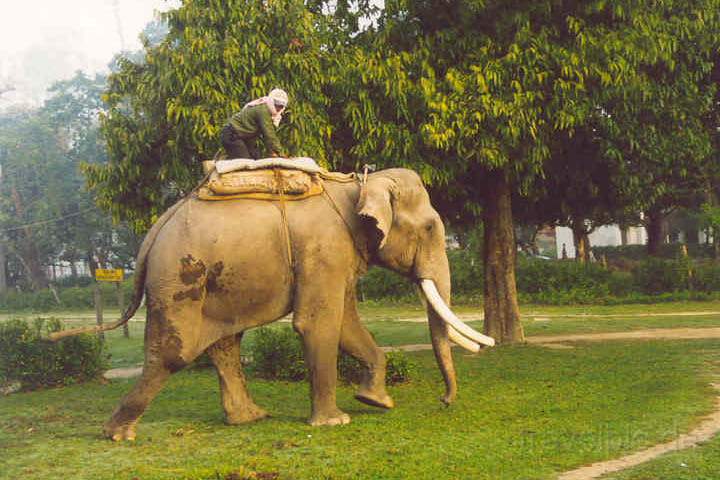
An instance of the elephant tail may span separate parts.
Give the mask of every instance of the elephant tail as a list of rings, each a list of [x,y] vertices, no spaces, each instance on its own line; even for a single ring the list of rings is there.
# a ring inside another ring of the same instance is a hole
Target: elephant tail
[[[136,262],[133,297],[120,319],[110,324],[92,326],[54,332],[48,335],[48,340],[57,341],[66,337],[87,333],[97,333],[115,329],[125,324],[133,317],[140,305],[143,297],[147,270],[147,258],[160,232],[165,225],[176,213],[210,177],[215,169],[211,168],[193,190],[165,212],[151,228],[148,232],[140,247]]]
[[[91,326],[53,332],[48,335],[48,339],[52,341],[57,341],[63,338],[77,335],[85,333],[97,333],[115,329],[127,323],[134,315],[141,304],[144,293],[145,282],[147,273],[147,259],[158,235],[164,226],[174,215],[191,197],[195,190],[165,212],[153,226],[147,234],[140,247],[136,262],[133,296],[128,306],[119,320],[109,324]]]

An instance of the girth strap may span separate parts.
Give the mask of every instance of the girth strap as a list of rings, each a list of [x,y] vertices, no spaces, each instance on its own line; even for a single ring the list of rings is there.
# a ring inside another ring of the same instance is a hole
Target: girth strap
[[[273,169],[278,188],[279,196],[279,202],[277,203],[273,202],[280,212],[283,231],[285,238],[288,265],[291,281],[293,280],[295,269],[295,264],[293,255],[288,221],[287,217],[285,195],[282,175],[278,169]]]

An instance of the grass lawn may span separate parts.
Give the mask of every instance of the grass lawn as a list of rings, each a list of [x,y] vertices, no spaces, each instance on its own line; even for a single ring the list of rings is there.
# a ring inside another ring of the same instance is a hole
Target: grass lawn
[[[133,381],[115,381],[105,385],[97,383],[13,395],[0,399],[0,478],[61,478],[216,479],[233,472],[278,472],[281,479],[358,478],[430,478],[543,479],[585,463],[618,456],[671,437],[694,426],[699,417],[711,409],[710,364],[720,361],[720,343],[709,341],[589,344],[572,350],[551,350],[530,346],[496,348],[479,355],[455,354],[461,388],[458,402],[446,409],[437,401],[441,384],[431,351],[411,354],[421,366],[413,383],[390,389],[398,407],[385,413],[353,401],[351,387],[340,388],[338,404],[353,416],[353,423],[342,427],[313,429],[303,423],[310,411],[306,384],[253,380],[249,385],[257,402],[275,415],[271,419],[250,425],[231,427],[223,425],[216,377],[213,370],[190,370],[175,375],[148,410],[138,430],[136,443],[112,444],[100,438],[100,427]]]

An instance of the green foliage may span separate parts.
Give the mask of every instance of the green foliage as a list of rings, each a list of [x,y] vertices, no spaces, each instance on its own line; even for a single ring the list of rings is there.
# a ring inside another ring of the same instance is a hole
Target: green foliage
[[[522,302],[554,305],[635,303],[694,299],[705,300],[717,297],[720,293],[720,264],[679,256],[679,245],[664,245],[663,254],[669,258],[648,258],[645,247],[632,245],[624,247],[595,247],[596,255],[605,254],[611,264],[624,269],[606,268],[598,263],[582,263],[571,261],[543,260],[519,256],[516,271],[518,291]],[[447,252],[451,263],[453,293],[464,298],[473,297],[473,301],[483,293],[483,271],[479,255],[472,249],[460,249]],[[414,298],[413,286],[410,281],[384,269],[377,268],[370,271],[361,281],[365,300],[395,301]],[[689,250],[701,259],[710,254],[708,246],[696,246]]]
[[[101,108],[100,94],[105,85],[105,79],[101,74],[91,78],[80,72],[70,79],[55,83],[49,90],[50,97],[42,108],[4,112],[0,117],[0,160],[3,170],[0,185],[0,239],[5,245],[8,256],[11,283],[26,288],[40,289],[48,286],[44,267],[56,264],[60,261],[75,262],[89,260],[118,266],[128,266],[135,253],[138,240],[130,234],[124,226],[113,226],[110,218],[98,209],[91,194],[84,187],[85,181],[79,169],[80,162],[102,163],[105,159],[105,145],[99,134],[97,116]]]
[[[578,289],[591,291],[600,288],[608,283],[610,272],[598,265],[569,261],[561,262],[529,259],[518,261],[518,290],[524,292],[532,294],[536,293]]]
[[[120,59],[118,70],[110,76],[105,98],[109,109],[101,117],[103,132],[108,144],[110,162],[103,165],[85,165],[90,186],[98,191],[100,203],[117,218],[128,218],[137,231],[146,230],[162,211],[196,184],[200,177],[200,160],[212,158],[220,146],[219,133],[228,118],[250,100],[265,95],[274,87],[282,87],[290,95],[290,104],[279,133],[284,145],[295,155],[312,156],[326,165],[334,160],[329,138],[334,134],[334,123],[328,116],[329,97],[327,88],[333,77],[332,66],[338,61],[328,49],[335,43],[329,34],[328,18],[300,0],[284,0],[265,2],[194,0],[164,14],[163,18],[168,27],[167,35],[159,42],[145,44],[142,60]]]
[[[647,258],[647,249],[646,245],[627,245],[623,246],[591,247],[596,258],[600,258],[604,255],[611,265],[618,264],[629,261],[640,261]],[[711,258],[713,254],[711,245],[699,244],[691,244],[686,246],[691,259],[704,259]],[[657,258],[674,259],[681,255],[682,251],[682,244],[661,244]]]
[[[400,350],[395,350],[386,353],[387,362],[386,378],[385,381],[387,385],[393,385],[407,383],[418,374],[419,367],[416,361],[406,353]]]
[[[459,249],[448,251],[448,257],[450,264],[453,286],[453,292],[462,294],[475,292],[481,289],[484,281],[484,276],[482,260],[475,249]]]
[[[37,319],[31,323],[20,320],[12,320],[0,323],[0,384],[20,381],[24,389],[31,389],[48,386],[67,385],[97,378],[108,367],[108,356],[104,354],[102,342],[95,336],[85,334],[68,338],[56,343],[49,342],[43,338],[50,332],[62,330],[62,323],[56,319],[45,320]]]
[[[60,305],[56,300],[50,289],[44,289],[32,292],[19,292],[11,290],[4,295],[0,295],[0,310],[9,312],[25,310],[31,310],[37,312],[43,312],[56,310],[79,309],[87,309],[94,308],[94,282],[83,286],[73,286],[57,289]],[[115,283],[100,282],[100,288],[104,307],[118,307],[118,300],[116,287]],[[134,292],[132,279],[128,279],[121,284],[125,305],[129,302]]]
[[[249,367],[250,372],[256,376],[267,379],[293,381],[303,380],[306,376],[306,370],[304,362],[302,344],[297,334],[289,326],[279,328],[261,328],[256,330],[250,354],[252,360]]]
[[[693,269],[693,275],[690,281],[692,289],[696,291],[711,293],[716,293],[720,292],[720,266],[716,263],[698,263]]]
[[[255,331],[251,351],[250,371],[257,377],[274,380],[297,381],[306,379],[307,375],[303,355],[303,347],[299,336],[289,327],[282,327],[278,328],[266,327]],[[404,352],[396,351],[387,353],[386,385],[393,385],[409,382],[417,368],[415,363]],[[361,383],[367,374],[367,369],[360,361],[349,355],[340,352],[338,356],[338,377],[346,383]]]
[[[385,380],[385,385],[395,385],[407,383],[416,375],[418,367],[417,363],[404,352],[400,350],[396,350],[385,353],[387,362]],[[344,382],[350,384],[359,384],[365,379],[368,374],[367,369],[360,361],[351,356],[341,352],[338,358],[338,377]]]
[[[415,289],[412,283],[407,279],[392,271],[385,268],[377,267],[371,267],[365,276],[360,279],[358,286],[359,291],[362,299],[399,298],[410,297],[415,295]]]
[[[682,290],[686,290],[689,286],[689,274],[691,266],[690,262],[684,259],[672,260],[667,260],[652,258],[648,258],[639,264],[633,272],[636,284],[641,292],[647,294],[657,294]]]

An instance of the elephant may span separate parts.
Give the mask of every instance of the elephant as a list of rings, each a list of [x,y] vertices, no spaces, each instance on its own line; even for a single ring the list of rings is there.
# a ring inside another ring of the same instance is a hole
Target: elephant
[[[337,358],[339,349],[363,362],[367,374],[354,397],[365,404],[387,409],[395,405],[385,388],[386,357],[359,319],[356,296],[357,282],[371,264],[383,266],[401,274],[419,286],[426,304],[432,347],[445,384],[444,403],[449,404],[456,398],[457,384],[450,340],[474,352],[495,342],[461,322],[449,309],[451,286],[444,227],[419,176],[412,170],[396,168],[370,173],[363,182],[325,182],[325,193],[298,201],[279,202],[242,199],[214,202],[188,197],[169,209],[149,231],[138,253],[133,301],[120,320],[108,328],[119,326],[134,314],[145,291],[146,299],[145,361],[142,375],[103,427],[106,437],[116,441],[134,439],[139,418],[172,373],[179,371],[206,350],[218,373],[226,424],[238,424],[261,419],[268,414],[250,398],[240,360],[240,345],[244,331],[278,320],[292,312],[292,326],[301,337],[310,386],[311,400],[310,425],[346,425],[351,418],[336,406]]]

